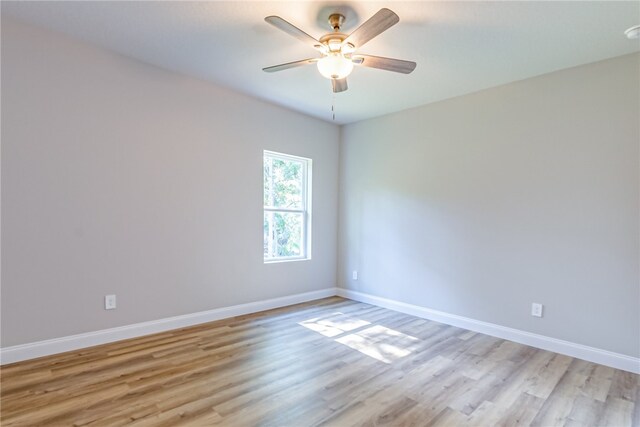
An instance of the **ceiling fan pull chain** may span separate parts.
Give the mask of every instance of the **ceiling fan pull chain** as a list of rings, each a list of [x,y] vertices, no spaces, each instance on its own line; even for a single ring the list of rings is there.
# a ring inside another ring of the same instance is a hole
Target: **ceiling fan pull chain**
[[[332,117],[333,121],[335,121],[335,92],[332,97],[332,107],[331,105]]]

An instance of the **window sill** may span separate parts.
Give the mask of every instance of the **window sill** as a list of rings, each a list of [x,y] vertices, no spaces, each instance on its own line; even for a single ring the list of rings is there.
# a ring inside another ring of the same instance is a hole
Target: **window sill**
[[[264,264],[277,264],[290,262],[309,261],[312,259],[309,257],[300,258],[296,257],[297,258],[284,258],[269,260],[264,260]]]

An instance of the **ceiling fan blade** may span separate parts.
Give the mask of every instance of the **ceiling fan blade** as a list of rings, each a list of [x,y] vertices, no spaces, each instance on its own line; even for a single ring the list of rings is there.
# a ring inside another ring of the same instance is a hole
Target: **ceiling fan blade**
[[[278,16],[269,16],[265,18],[266,23],[267,22],[279,29],[309,45],[317,50],[321,50],[323,46],[320,42],[308,34],[287,21],[282,18]]]
[[[339,79],[331,79],[333,92],[336,93],[342,92],[347,90],[348,88],[346,76],[345,78]]]
[[[268,72],[274,72],[281,71],[287,69],[301,66],[311,64],[317,62],[320,58],[311,58],[309,59],[301,60],[277,65],[263,68],[263,71]]]
[[[399,16],[387,8],[383,8],[376,13],[372,17],[351,33],[343,43],[349,43],[358,48],[365,44],[367,42],[399,22]]]
[[[352,61],[354,64],[374,68],[406,74],[411,73],[416,67],[416,63],[409,61],[390,58],[359,54],[352,56]]]

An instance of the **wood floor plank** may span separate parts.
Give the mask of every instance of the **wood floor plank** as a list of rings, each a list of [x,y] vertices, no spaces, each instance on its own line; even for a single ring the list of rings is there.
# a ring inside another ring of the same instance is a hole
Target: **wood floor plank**
[[[0,423],[4,426],[285,426],[519,426],[640,426],[640,376],[630,373],[338,297],[291,306],[8,365],[0,367]]]
[[[621,398],[613,398],[609,399],[604,409],[603,414],[598,423],[599,425],[610,427],[631,425],[632,421],[634,403]]]

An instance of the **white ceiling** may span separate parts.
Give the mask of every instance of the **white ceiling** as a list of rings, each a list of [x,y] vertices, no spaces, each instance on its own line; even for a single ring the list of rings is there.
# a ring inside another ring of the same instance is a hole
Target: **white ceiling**
[[[28,2],[2,1],[2,15],[63,32],[148,63],[190,75],[330,121],[333,96],[329,81],[321,77],[314,65],[269,74],[261,71],[263,67],[317,56],[315,50],[264,22],[264,16],[278,15],[317,38],[328,31],[325,21],[330,11],[341,10],[347,15],[345,33],[352,30],[382,7],[388,7],[400,15],[400,22],[362,48],[359,52],[415,61],[419,65],[411,75],[405,75],[357,66],[349,79],[349,91],[335,95],[336,122],[342,124],[377,116],[566,68],[640,50],[640,40],[627,40],[623,34],[624,29],[640,23],[640,1],[498,2],[417,1],[347,2],[268,1],[252,2],[237,1],[205,2],[176,1],[166,2]]]

